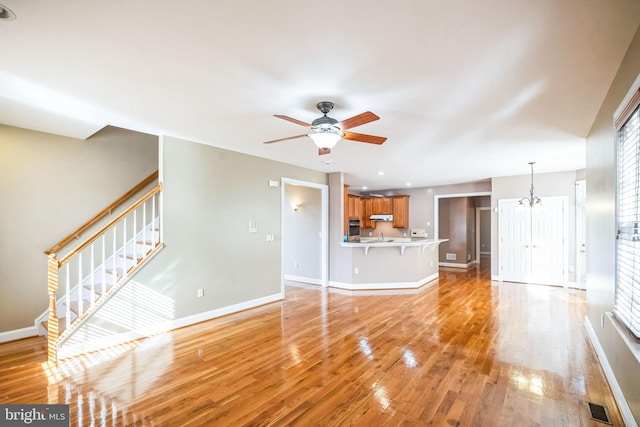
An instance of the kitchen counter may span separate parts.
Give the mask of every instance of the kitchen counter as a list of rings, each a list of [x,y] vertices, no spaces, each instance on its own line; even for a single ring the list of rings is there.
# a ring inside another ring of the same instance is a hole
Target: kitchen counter
[[[340,256],[345,268],[339,275],[339,280],[331,280],[328,286],[351,290],[380,289],[407,289],[418,288],[437,279],[439,266],[438,245],[448,239],[438,239],[389,237],[381,240],[374,238],[364,238],[359,241],[340,242]]]
[[[342,242],[341,246],[346,247],[359,248],[363,248],[366,256],[371,248],[382,247],[396,247],[400,248],[401,255],[404,255],[405,249],[408,247],[428,247],[434,245],[438,245],[442,242],[449,240],[447,239],[440,239],[436,240],[432,239],[422,238],[393,237],[381,239],[375,238],[363,238],[354,241]]]

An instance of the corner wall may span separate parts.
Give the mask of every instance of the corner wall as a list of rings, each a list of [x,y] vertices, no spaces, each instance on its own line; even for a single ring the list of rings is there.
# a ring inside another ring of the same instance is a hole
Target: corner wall
[[[34,319],[48,308],[47,281],[47,257],[43,252],[84,223],[158,168],[158,137],[108,126],[87,140],[82,140],[0,125],[0,198],[2,205],[0,212],[0,333],[29,327],[35,334]],[[66,253],[73,248],[72,244],[61,252]]]

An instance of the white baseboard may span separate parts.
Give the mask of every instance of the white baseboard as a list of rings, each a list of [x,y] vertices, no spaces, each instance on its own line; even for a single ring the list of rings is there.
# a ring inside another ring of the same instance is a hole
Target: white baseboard
[[[330,287],[348,290],[373,290],[396,289],[413,289],[418,288],[438,278],[438,274],[437,272],[416,282],[397,282],[375,283],[367,283],[357,284],[342,282],[332,281],[328,282]]]
[[[610,386],[619,409],[626,425],[630,427],[638,427],[632,412],[627,402],[611,367],[604,351],[598,339],[594,329],[588,317],[585,315],[585,328],[599,360]]]
[[[0,343],[2,343],[16,340],[35,336],[39,335],[36,326],[31,326],[29,327],[3,332],[0,332]]]
[[[477,263],[475,260],[465,264],[463,263],[456,263],[440,262],[439,265],[441,267],[462,268],[466,269],[476,264]]]
[[[501,281],[500,278],[500,276],[498,275],[492,275],[491,278],[492,281]]]
[[[323,285],[323,283],[321,279],[298,276],[297,276],[286,274],[285,273],[284,278],[285,280],[297,282],[306,283],[317,285]]]
[[[284,293],[279,293],[232,305],[161,323],[161,324],[146,327],[107,337],[102,337],[98,340],[84,342],[79,345],[64,345],[59,349],[58,356],[61,359],[106,348],[169,331],[231,314],[260,306],[284,299]]]

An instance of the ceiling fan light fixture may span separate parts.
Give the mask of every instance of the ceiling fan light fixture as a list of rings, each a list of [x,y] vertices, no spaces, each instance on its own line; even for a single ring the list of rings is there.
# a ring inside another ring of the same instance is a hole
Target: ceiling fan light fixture
[[[329,129],[326,130],[322,129],[307,135],[314,141],[314,143],[317,147],[321,149],[330,149],[334,147],[341,138],[342,140],[343,134],[340,132],[336,132],[335,130]]]

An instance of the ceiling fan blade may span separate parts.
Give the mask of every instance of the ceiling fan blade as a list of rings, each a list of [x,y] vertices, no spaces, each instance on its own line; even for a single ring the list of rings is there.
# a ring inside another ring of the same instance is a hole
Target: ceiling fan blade
[[[304,134],[300,135],[273,140],[267,141],[263,143],[265,144],[269,144],[277,142],[295,139],[305,137],[307,136],[307,134]]]
[[[369,111],[365,112],[345,120],[338,124],[343,131],[358,126],[380,119],[377,115]]]
[[[321,155],[329,154],[331,151],[330,149],[326,148],[319,148],[318,150],[318,154]]]
[[[311,127],[311,125],[307,123],[301,121],[284,115],[275,115],[273,116],[293,123],[306,127]]]
[[[385,137],[376,136],[350,132],[344,132],[343,139],[374,144],[378,144],[379,145],[385,142],[388,139]]]

